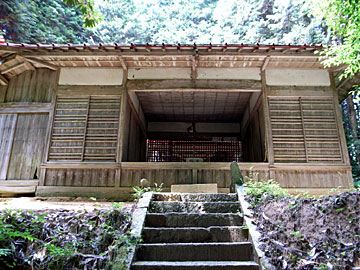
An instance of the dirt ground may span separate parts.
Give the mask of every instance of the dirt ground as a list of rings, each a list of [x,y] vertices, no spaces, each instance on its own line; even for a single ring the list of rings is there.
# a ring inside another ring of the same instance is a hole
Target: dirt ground
[[[6,209],[38,210],[54,210],[58,209],[73,210],[75,211],[80,210],[94,211],[94,209],[112,209],[113,202],[109,202],[105,200],[101,200],[93,198],[84,198],[80,197],[76,198],[68,197],[21,197],[17,198],[0,198],[0,211]],[[124,208],[132,206],[135,202],[124,202]]]
[[[117,261],[118,256],[133,240],[128,233],[131,223],[131,215],[136,203],[116,203],[96,200],[95,198],[76,198],[58,197],[54,198],[23,197],[19,198],[0,198],[0,249],[1,253],[0,260],[0,269],[102,269],[113,269],[113,264],[121,265],[122,261]]]
[[[269,196],[264,198],[265,203],[261,204],[256,204],[254,198],[248,196],[248,199],[254,207],[257,225],[263,236],[261,240],[263,243],[261,247],[276,269],[351,269],[355,266],[359,266],[360,246],[360,191],[349,192],[320,198],[285,198],[273,199]]]

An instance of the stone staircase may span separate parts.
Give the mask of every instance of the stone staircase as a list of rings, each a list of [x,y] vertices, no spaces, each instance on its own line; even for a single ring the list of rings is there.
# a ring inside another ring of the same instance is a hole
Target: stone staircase
[[[132,267],[133,270],[168,270],[172,269],[177,270],[203,269],[210,270],[220,269],[233,270],[256,270],[260,268],[253,260],[253,246],[247,239],[247,231],[243,227],[243,219],[240,213],[239,205],[236,194],[169,194],[159,193],[153,195],[153,199],[146,217],[143,233],[143,243],[139,245]]]

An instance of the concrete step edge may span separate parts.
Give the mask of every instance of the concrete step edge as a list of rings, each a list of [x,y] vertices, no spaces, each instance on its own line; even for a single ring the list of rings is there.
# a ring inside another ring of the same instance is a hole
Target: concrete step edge
[[[192,266],[196,267],[203,266],[258,266],[257,262],[251,261],[137,261],[132,263],[132,265],[143,266]]]
[[[176,215],[193,216],[217,216],[230,217],[238,215],[243,216],[241,212],[237,213],[195,213],[177,212],[167,212],[163,213],[147,213],[148,217],[150,215],[155,216],[159,216]]]
[[[251,246],[252,244],[251,242],[245,241],[243,242],[205,242],[185,243],[145,243],[139,244],[139,247],[143,246],[146,247],[157,247],[168,246],[166,247],[173,246]]]
[[[208,230],[213,228],[230,229],[234,229],[239,228],[237,229],[242,229],[246,226],[243,225],[239,225],[241,226],[217,226],[199,227],[161,227],[144,227],[143,230],[181,230]]]
[[[238,198],[236,193],[229,194],[217,193],[154,193],[153,200],[154,201],[169,201],[190,202],[207,202],[205,201],[212,202],[234,202],[238,201]]]

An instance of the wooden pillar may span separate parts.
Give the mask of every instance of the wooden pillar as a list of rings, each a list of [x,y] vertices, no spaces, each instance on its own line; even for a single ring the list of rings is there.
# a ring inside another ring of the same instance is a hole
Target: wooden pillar
[[[123,71],[123,86],[124,86],[122,91],[121,100],[120,117],[119,122],[117,148],[117,155],[116,160],[120,165],[118,169],[116,170],[115,179],[115,187],[120,187],[121,185],[121,163],[123,160],[123,147],[125,138],[124,137],[124,129],[127,128],[125,124],[125,116],[128,102],[127,101],[128,97],[127,88],[127,84],[128,70],[124,62]]]
[[[56,79],[56,88],[55,88],[53,93],[52,94],[51,103],[52,107],[49,114],[47,130],[46,135],[46,140],[44,146],[42,159],[42,163],[46,163],[48,160],[48,156],[50,149],[50,144],[51,138],[54,122],[54,115],[55,115],[57,95],[59,83],[60,74],[60,70],[61,69],[57,70]],[[45,182],[46,168],[42,168],[40,169],[39,182],[39,186],[44,186]]]
[[[338,95],[336,89],[334,77],[331,71],[328,71],[329,73],[331,87],[333,91],[333,99],[337,126],[338,134],[340,141],[341,146],[340,148],[342,152],[342,154],[343,160],[346,165],[350,165],[350,161],[348,152],[347,147],[346,139],[343,125],[342,120],[342,115],[340,111]]]
[[[265,69],[261,69],[261,73],[262,91],[262,99],[264,115],[265,135],[265,150],[266,148],[265,159],[266,157],[270,164],[271,165],[275,164],[274,163],[274,159],[273,146],[272,135],[270,119],[270,113],[268,103],[267,93],[266,86],[266,82]]]

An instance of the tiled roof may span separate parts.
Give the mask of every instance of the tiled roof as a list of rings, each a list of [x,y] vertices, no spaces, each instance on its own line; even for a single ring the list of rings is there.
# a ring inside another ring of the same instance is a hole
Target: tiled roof
[[[116,50],[123,51],[175,51],[173,50],[189,51],[193,50],[198,51],[204,51],[202,50],[211,51],[211,50],[218,51],[233,51],[256,52],[254,51],[264,52],[268,51],[285,52],[292,51],[297,52],[301,52],[305,51],[310,52],[317,50],[321,50],[324,46],[320,45],[290,45],[292,44],[284,45],[279,45],[271,44],[273,45],[253,44],[219,44],[215,45],[211,44],[156,44],[133,44],[123,45],[115,43],[113,44],[50,44],[26,44],[4,43],[0,44],[0,48],[16,49],[30,51],[50,51],[54,50],[61,51],[67,51],[71,50],[80,51],[112,51]]]

